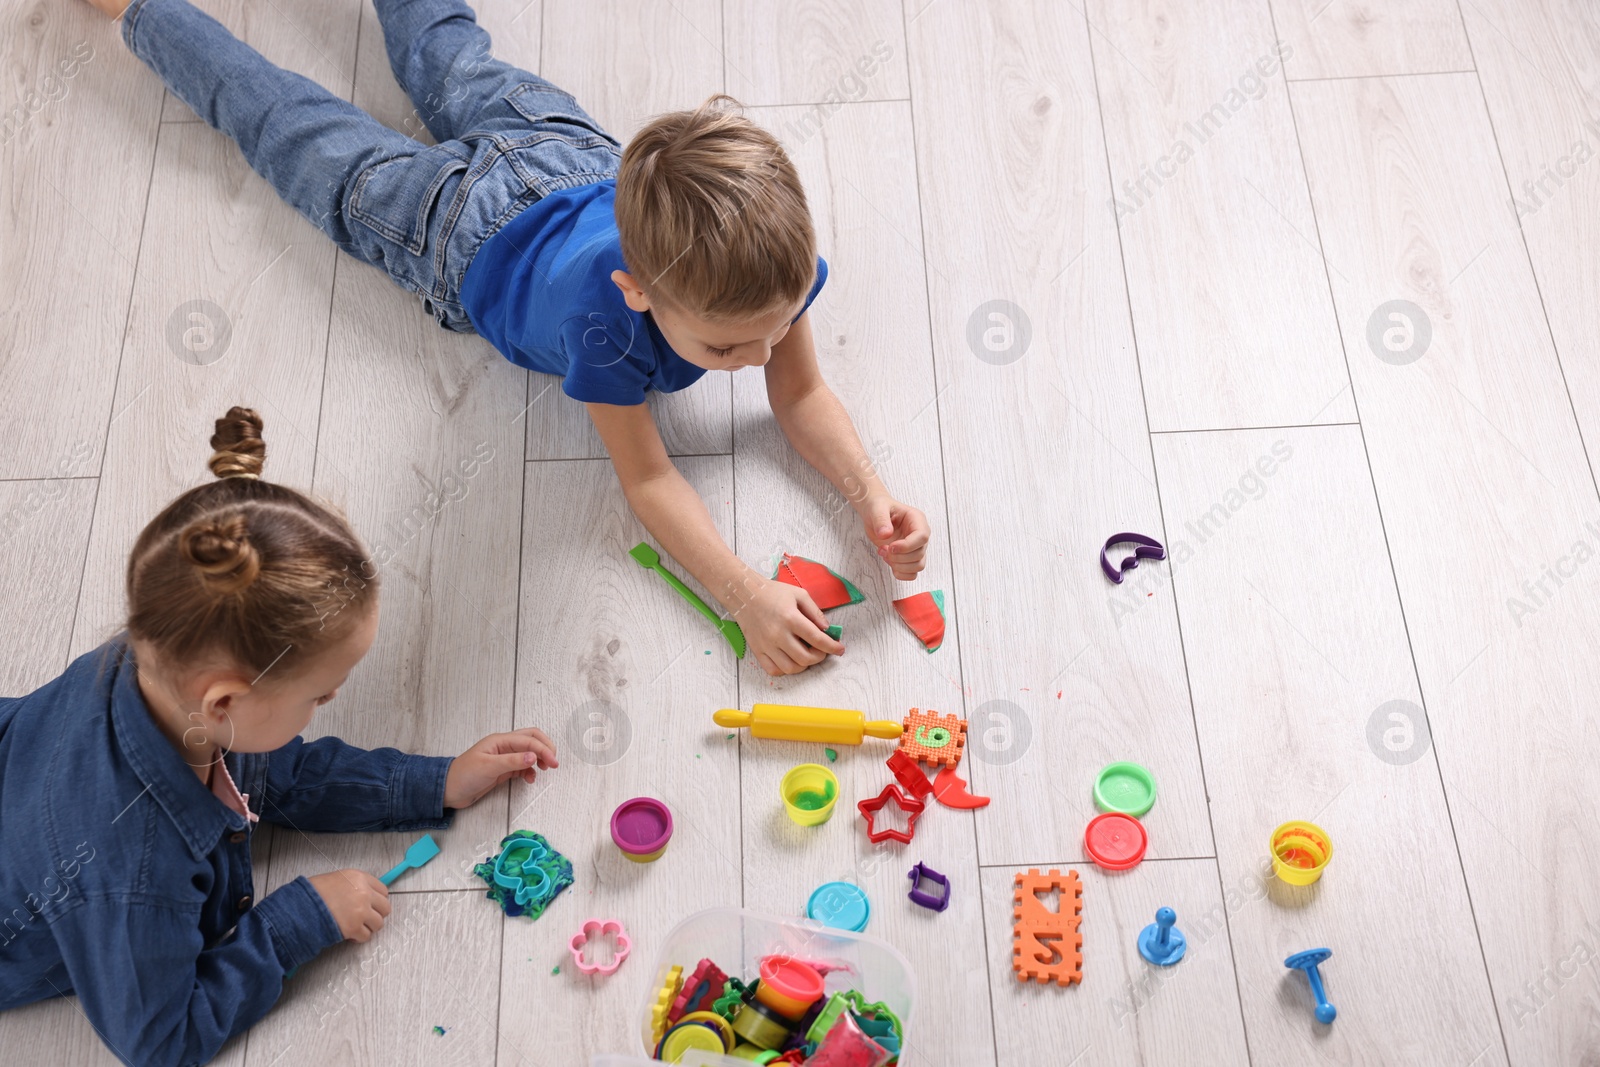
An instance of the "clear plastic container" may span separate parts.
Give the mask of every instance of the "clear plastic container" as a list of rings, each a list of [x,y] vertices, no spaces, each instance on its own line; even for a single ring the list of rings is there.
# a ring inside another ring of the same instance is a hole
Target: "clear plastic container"
[[[680,1063],[680,1067],[750,1067],[750,1061],[691,1050]],[[649,1057],[611,1054],[598,1056],[591,1061],[591,1067],[658,1067],[659,1062]]]
[[[891,944],[869,935],[830,928],[809,920],[771,917],[738,908],[718,907],[697,913],[680,922],[665,938],[650,972],[640,1011],[640,1038],[645,1050],[643,1063],[652,1063],[651,1010],[672,966],[682,966],[686,977],[703,958],[709,958],[728,973],[749,981],[757,977],[760,958],[774,954],[790,955],[829,968],[825,978],[826,992],[857,989],[868,1002],[882,1002],[900,1019],[904,1032],[900,1062],[904,1063],[911,1048],[916,985],[910,962]],[[597,1058],[593,1067],[634,1067],[635,1060],[628,1056]],[[739,1067],[749,1062],[718,1057],[706,1061],[708,1067]]]

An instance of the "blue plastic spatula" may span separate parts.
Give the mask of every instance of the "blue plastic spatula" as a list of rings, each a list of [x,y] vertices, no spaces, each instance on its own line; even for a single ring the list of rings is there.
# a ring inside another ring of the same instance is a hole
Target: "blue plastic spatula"
[[[409,847],[402,861],[379,878],[386,887],[390,885],[407,870],[422,867],[440,853],[440,848],[429,833],[425,835]]]
[[[402,862],[381,876],[380,881],[387,887],[409,869],[422,867],[440,853],[440,847],[428,833],[409,847]],[[285,980],[294,977],[299,968],[294,968],[284,975]]]

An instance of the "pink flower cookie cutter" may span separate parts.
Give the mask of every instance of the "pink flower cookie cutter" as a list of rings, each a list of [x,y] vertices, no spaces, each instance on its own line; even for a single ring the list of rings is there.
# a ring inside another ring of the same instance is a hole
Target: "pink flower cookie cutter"
[[[621,921],[612,919],[602,920],[593,918],[584,922],[577,933],[569,940],[569,951],[578,970],[584,974],[608,976],[614,973],[629,956],[631,949],[631,942]],[[611,962],[606,964],[584,963],[583,950],[591,940],[608,933],[614,936],[615,952]]]

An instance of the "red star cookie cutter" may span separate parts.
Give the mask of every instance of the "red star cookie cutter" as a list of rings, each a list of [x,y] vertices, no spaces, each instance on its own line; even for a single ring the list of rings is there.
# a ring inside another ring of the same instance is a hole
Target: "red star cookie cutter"
[[[890,783],[877,797],[857,803],[858,809],[867,823],[867,834],[869,841],[876,844],[888,840],[909,844],[913,839],[916,821],[925,809],[925,804],[921,799],[907,796],[896,784]],[[891,801],[907,814],[907,825],[905,830],[892,829],[876,830],[874,824],[874,817]]]

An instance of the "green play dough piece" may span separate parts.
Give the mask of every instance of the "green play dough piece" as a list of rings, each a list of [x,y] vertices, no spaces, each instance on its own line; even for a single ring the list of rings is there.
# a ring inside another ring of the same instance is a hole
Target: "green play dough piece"
[[[574,880],[572,862],[555,850],[542,835],[524,830],[516,830],[501,839],[501,849],[519,838],[538,842],[548,854],[537,864],[550,879],[553,888],[547,897],[522,907],[515,902],[515,890],[509,890],[494,881],[493,876],[496,855],[473,867],[474,873],[488,884],[489,888],[485,895],[496,902],[508,916],[515,917],[525,915],[532,919],[538,919],[548,907]],[[512,850],[510,862],[514,869],[519,869],[530,853],[532,848],[517,847]]]
[[[842,625],[830,625],[825,628],[825,632],[836,641],[842,639]]]
[[[836,795],[836,791],[832,782],[826,782],[824,791],[820,793],[814,790],[803,790],[796,792],[792,799],[794,806],[803,810],[812,811],[819,810],[831,803]]]

